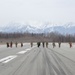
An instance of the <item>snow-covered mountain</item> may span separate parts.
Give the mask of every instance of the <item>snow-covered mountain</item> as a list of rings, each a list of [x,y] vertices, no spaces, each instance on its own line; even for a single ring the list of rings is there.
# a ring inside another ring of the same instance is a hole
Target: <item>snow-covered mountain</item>
[[[71,23],[73,22],[62,25],[59,25],[55,24],[45,23],[41,25],[38,27],[39,26],[35,27],[37,25],[34,26],[30,24],[26,24],[16,23],[10,23],[7,25],[3,27],[0,27],[0,32],[5,32],[9,33],[18,32],[23,32],[36,33],[44,33],[57,32],[64,34],[74,34],[75,32],[75,23]]]

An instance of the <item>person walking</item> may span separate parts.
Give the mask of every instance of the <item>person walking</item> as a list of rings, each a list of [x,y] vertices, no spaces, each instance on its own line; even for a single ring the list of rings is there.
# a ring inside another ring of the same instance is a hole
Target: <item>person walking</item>
[[[12,48],[12,40],[10,43],[10,47]]]
[[[45,47],[45,43],[43,41],[42,43],[43,47]]]
[[[48,42],[46,42],[46,46],[48,49]]]
[[[40,46],[40,42],[38,42],[37,44],[38,48]]]
[[[23,47],[23,43],[21,41],[21,47]]]
[[[72,43],[70,42],[69,41],[70,49],[72,47]]]
[[[7,49],[9,47],[9,43],[7,41],[6,45],[7,43]]]
[[[57,43],[59,44],[59,49],[61,45],[61,42]]]
[[[18,44],[16,41],[15,45],[17,48],[17,44]]]
[[[33,43],[31,41],[31,47],[33,47]]]
[[[53,42],[53,49],[55,46],[55,42]]]

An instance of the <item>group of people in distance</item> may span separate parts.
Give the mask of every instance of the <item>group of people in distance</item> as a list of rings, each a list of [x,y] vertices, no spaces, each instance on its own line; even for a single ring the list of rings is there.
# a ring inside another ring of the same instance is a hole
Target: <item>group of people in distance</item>
[[[44,48],[46,43],[46,45],[47,49],[48,47],[48,42],[44,43],[46,42],[42,42],[42,45]],[[41,43],[41,42],[37,42],[37,47],[40,47]],[[31,41],[31,47],[33,47],[33,43]]]
[[[48,42],[42,42],[42,45],[44,48],[46,46],[48,49]],[[37,47],[40,47],[41,43],[41,42],[37,42]],[[54,41],[52,44],[53,48],[57,46],[56,45]],[[58,46],[60,49],[61,45],[61,42],[58,42]],[[72,47],[72,43],[70,41],[69,43],[70,49]],[[33,47],[33,43],[31,41],[31,47]]]
[[[61,46],[61,42],[58,42],[59,49]],[[54,41],[53,44],[53,48],[56,46]]]
[[[42,46],[45,47],[45,43],[47,48],[48,48],[48,42],[44,43],[46,42],[42,42]],[[37,42],[37,47],[39,47],[41,43],[39,42]]]
[[[6,45],[7,43],[7,48],[10,47],[12,48],[13,45],[12,40],[9,44],[7,41]],[[15,45],[17,48],[18,43],[16,41]],[[23,47],[23,43],[21,41],[21,47]]]
[[[59,49],[61,46],[61,42],[58,42]],[[69,42],[70,49],[72,46],[72,42]],[[53,48],[56,46],[54,41],[53,44]]]
[[[7,43],[7,48],[10,47],[12,48],[13,42],[12,44],[12,40],[9,44],[7,41],[6,45]],[[48,48],[48,42],[42,42],[42,45],[43,47],[47,46],[45,47]],[[37,47],[40,47],[41,43],[41,42],[37,42]],[[53,49],[56,45],[55,42],[52,43]],[[58,46],[60,49],[61,45],[61,42],[58,42]],[[72,43],[70,41],[69,43],[70,49],[72,47]],[[17,48],[18,43],[16,41],[15,45]],[[21,47],[23,47],[23,43],[21,41],[20,45],[21,43]],[[31,42],[31,47],[33,47],[33,42]]]
[[[48,42],[42,42],[42,45],[44,48],[46,46],[48,49]],[[41,43],[41,42],[37,42],[37,47],[40,47]],[[54,49],[55,45],[56,47],[55,42],[52,43]],[[33,47],[33,43],[31,41],[31,47]],[[61,45],[61,44],[59,41],[59,49]]]

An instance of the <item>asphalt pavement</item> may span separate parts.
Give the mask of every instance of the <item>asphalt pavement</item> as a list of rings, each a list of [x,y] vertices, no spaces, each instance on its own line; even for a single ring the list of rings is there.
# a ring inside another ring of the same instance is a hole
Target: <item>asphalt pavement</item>
[[[62,47],[59,48],[57,44],[55,48],[53,48],[51,43],[50,45],[49,43],[48,48],[42,46],[42,43],[40,47],[37,47],[36,43],[32,48],[30,45],[31,44],[24,44],[23,48],[22,46],[21,48],[19,44],[17,48],[14,46],[11,48],[7,48],[6,45],[1,45],[0,48],[0,75],[75,75],[75,58],[74,60],[75,56],[74,58],[75,54],[75,47],[71,48],[69,48],[68,44],[62,44]]]

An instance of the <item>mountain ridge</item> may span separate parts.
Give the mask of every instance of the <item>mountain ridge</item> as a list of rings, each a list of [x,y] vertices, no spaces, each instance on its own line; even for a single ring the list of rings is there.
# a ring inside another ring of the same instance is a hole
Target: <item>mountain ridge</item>
[[[71,23],[63,24],[65,25],[61,24],[63,25],[52,24],[46,23],[36,27],[30,24],[26,24],[16,23],[10,23],[7,25],[3,27],[0,27],[0,32],[12,33],[17,32],[23,32],[36,33],[47,33],[54,32],[58,32],[62,34],[75,34],[75,23],[69,22]]]

